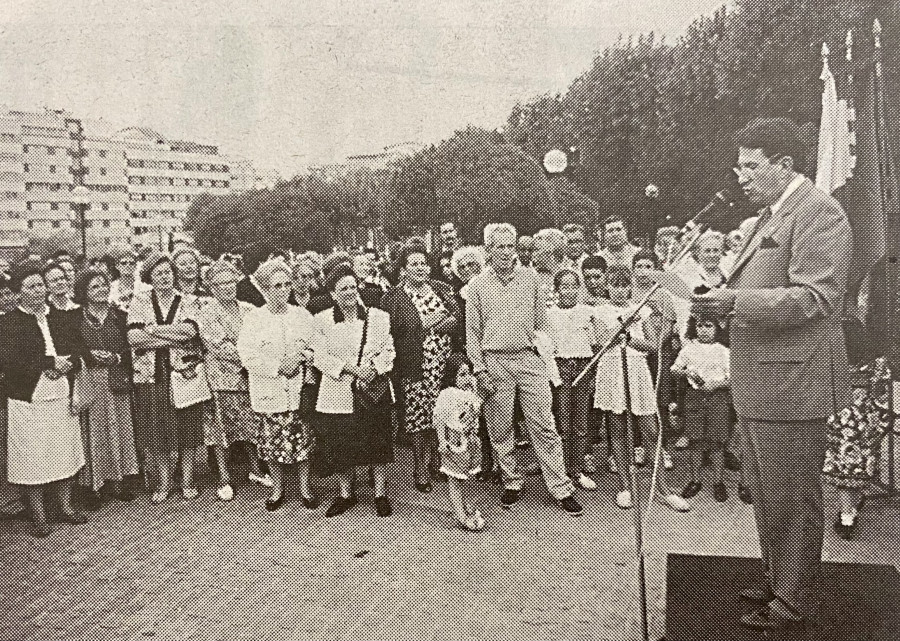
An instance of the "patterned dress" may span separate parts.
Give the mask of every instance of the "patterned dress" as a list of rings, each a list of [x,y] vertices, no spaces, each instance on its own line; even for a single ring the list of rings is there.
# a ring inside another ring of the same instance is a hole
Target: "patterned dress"
[[[422,378],[418,380],[403,379],[405,398],[405,424],[408,434],[433,429],[433,412],[440,389],[440,384],[444,369],[451,352],[451,336],[427,332],[423,344]],[[433,312],[446,309],[440,297],[428,286],[421,294],[405,286],[405,291],[422,317]]]
[[[829,418],[827,429],[827,446],[822,478],[828,483],[837,487],[865,489],[874,475],[878,454],[877,444],[890,427],[887,395],[890,389],[890,373],[883,359],[879,358],[863,367],[857,372],[859,380],[854,384],[852,405],[843,409],[836,415]]]

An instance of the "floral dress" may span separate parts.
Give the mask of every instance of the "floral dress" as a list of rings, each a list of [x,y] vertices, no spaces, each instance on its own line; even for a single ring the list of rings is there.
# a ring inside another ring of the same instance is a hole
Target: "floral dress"
[[[822,478],[829,484],[846,488],[865,488],[873,477],[878,456],[878,443],[890,426],[887,395],[890,389],[890,373],[883,358],[879,358],[857,370],[857,380],[854,384],[852,405],[843,409],[836,415],[829,418],[827,429],[827,446]]]
[[[403,379],[405,398],[405,423],[407,433],[413,433],[433,429],[433,412],[440,389],[440,384],[444,369],[451,352],[451,336],[427,332],[423,344],[422,378],[418,380]],[[446,309],[440,297],[429,287],[422,294],[405,287],[405,291],[422,317],[433,312]]]

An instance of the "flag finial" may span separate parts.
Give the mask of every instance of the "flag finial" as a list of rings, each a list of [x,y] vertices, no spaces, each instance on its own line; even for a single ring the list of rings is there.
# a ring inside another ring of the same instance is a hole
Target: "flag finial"
[[[848,62],[852,61],[853,35],[853,31],[848,29],[845,40],[846,58]]]
[[[826,43],[823,42],[821,50],[821,57],[826,60],[830,53],[830,51]]]
[[[880,49],[882,45],[881,41],[882,27],[880,21],[876,18],[873,23],[873,32],[875,43],[875,48]]]
[[[831,77],[831,74],[828,62],[828,58],[830,51],[827,45],[827,43],[823,42],[821,50],[822,66],[822,71],[819,79],[824,81]]]

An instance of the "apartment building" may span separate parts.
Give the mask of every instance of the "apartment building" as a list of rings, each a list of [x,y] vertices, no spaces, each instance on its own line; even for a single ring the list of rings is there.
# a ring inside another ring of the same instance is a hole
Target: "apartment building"
[[[166,247],[171,241],[185,238],[182,224],[191,200],[198,194],[224,195],[234,190],[253,188],[255,181],[251,162],[239,158],[236,162],[219,154],[218,146],[182,140],[170,140],[152,129],[137,126],[115,131],[102,122],[76,118],[66,111],[45,110],[38,112],[0,109],[0,256],[17,257],[31,238],[51,236],[72,229],[81,230],[83,209],[85,233],[90,247],[127,243],[137,246]],[[239,185],[231,186],[237,177]]]

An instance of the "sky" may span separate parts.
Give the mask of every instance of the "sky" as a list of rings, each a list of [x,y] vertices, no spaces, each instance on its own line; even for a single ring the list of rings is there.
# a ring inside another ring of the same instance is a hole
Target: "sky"
[[[221,152],[250,158],[259,168],[291,176],[304,166],[340,161],[348,155],[377,152],[388,145],[406,142],[436,143],[469,124],[493,128],[503,125],[511,107],[540,94],[562,92],[575,77],[589,67],[594,55],[622,35],[654,31],[674,39],[698,15],[710,13],[725,0],[462,0],[451,2],[400,0],[258,2],[216,0],[81,0],[77,2],[3,0],[0,12],[0,103],[16,109],[63,108],[85,118],[103,118],[113,127],[148,126],[169,138],[219,144]]]

